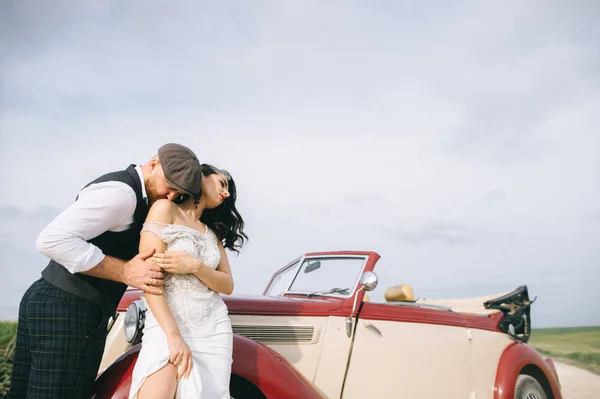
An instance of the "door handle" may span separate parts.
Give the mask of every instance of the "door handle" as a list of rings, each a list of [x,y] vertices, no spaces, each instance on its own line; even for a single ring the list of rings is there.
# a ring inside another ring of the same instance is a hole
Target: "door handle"
[[[382,334],[380,330],[373,324],[369,322],[365,322],[364,324],[365,328],[366,328],[374,332],[381,337],[382,337]]]

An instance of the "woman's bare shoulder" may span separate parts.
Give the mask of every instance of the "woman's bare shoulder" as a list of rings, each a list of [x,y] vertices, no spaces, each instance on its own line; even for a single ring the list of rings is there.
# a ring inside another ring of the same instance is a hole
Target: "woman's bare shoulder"
[[[149,211],[146,221],[158,222],[168,224],[172,224],[175,218],[176,205],[168,199],[159,199],[153,203]]]

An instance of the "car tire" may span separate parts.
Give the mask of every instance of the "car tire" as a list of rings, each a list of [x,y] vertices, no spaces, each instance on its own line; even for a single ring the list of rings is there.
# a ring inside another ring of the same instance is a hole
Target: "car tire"
[[[230,399],[266,399],[265,395],[251,382],[237,375],[233,374],[230,380]]]
[[[525,374],[521,374],[517,379],[514,398],[517,399],[548,399],[546,394],[543,388],[539,382],[534,378],[530,376]]]

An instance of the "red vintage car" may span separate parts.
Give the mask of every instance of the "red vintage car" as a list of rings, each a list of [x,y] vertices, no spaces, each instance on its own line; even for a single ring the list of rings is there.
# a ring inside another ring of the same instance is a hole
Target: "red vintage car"
[[[334,252],[310,253],[296,259],[275,273],[260,296],[232,296],[224,298],[229,310],[234,332],[234,346],[230,396],[237,399],[274,398],[278,399],[351,398],[538,399],[562,398],[557,374],[552,361],[541,357],[529,344],[531,302],[526,285],[505,293],[479,298],[444,300],[414,299],[411,286],[405,284],[388,287],[385,292],[385,302],[376,303],[369,300],[366,292],[375,289],[379,280],[373,271],[380,257],[376,252]],[[126,292],[111,323],[100,373],[97,379],[95,399],[126,398],[139,348],[145,313],[140,291],[131,289]]]

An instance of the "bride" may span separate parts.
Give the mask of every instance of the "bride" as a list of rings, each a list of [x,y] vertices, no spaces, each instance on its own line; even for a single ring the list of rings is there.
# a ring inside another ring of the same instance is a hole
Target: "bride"
[[[133,372],[129,398],[229,398],[229,385],[232,357],[232,330],[227,308],[219,293],[232,294],[234,284],[225,248],[238,252],[247,237],[243,231],[244,221],[235,207],[236,193],[235,184],[228,172],[203,164],[202,193],[199,198],[184,195],[174,203],[167,200],[159,200],[152,205],[141,233],[140,252],[155,248],[153,261],[165,271],[164,295],[144,294],[147,310],[141,350]]]

